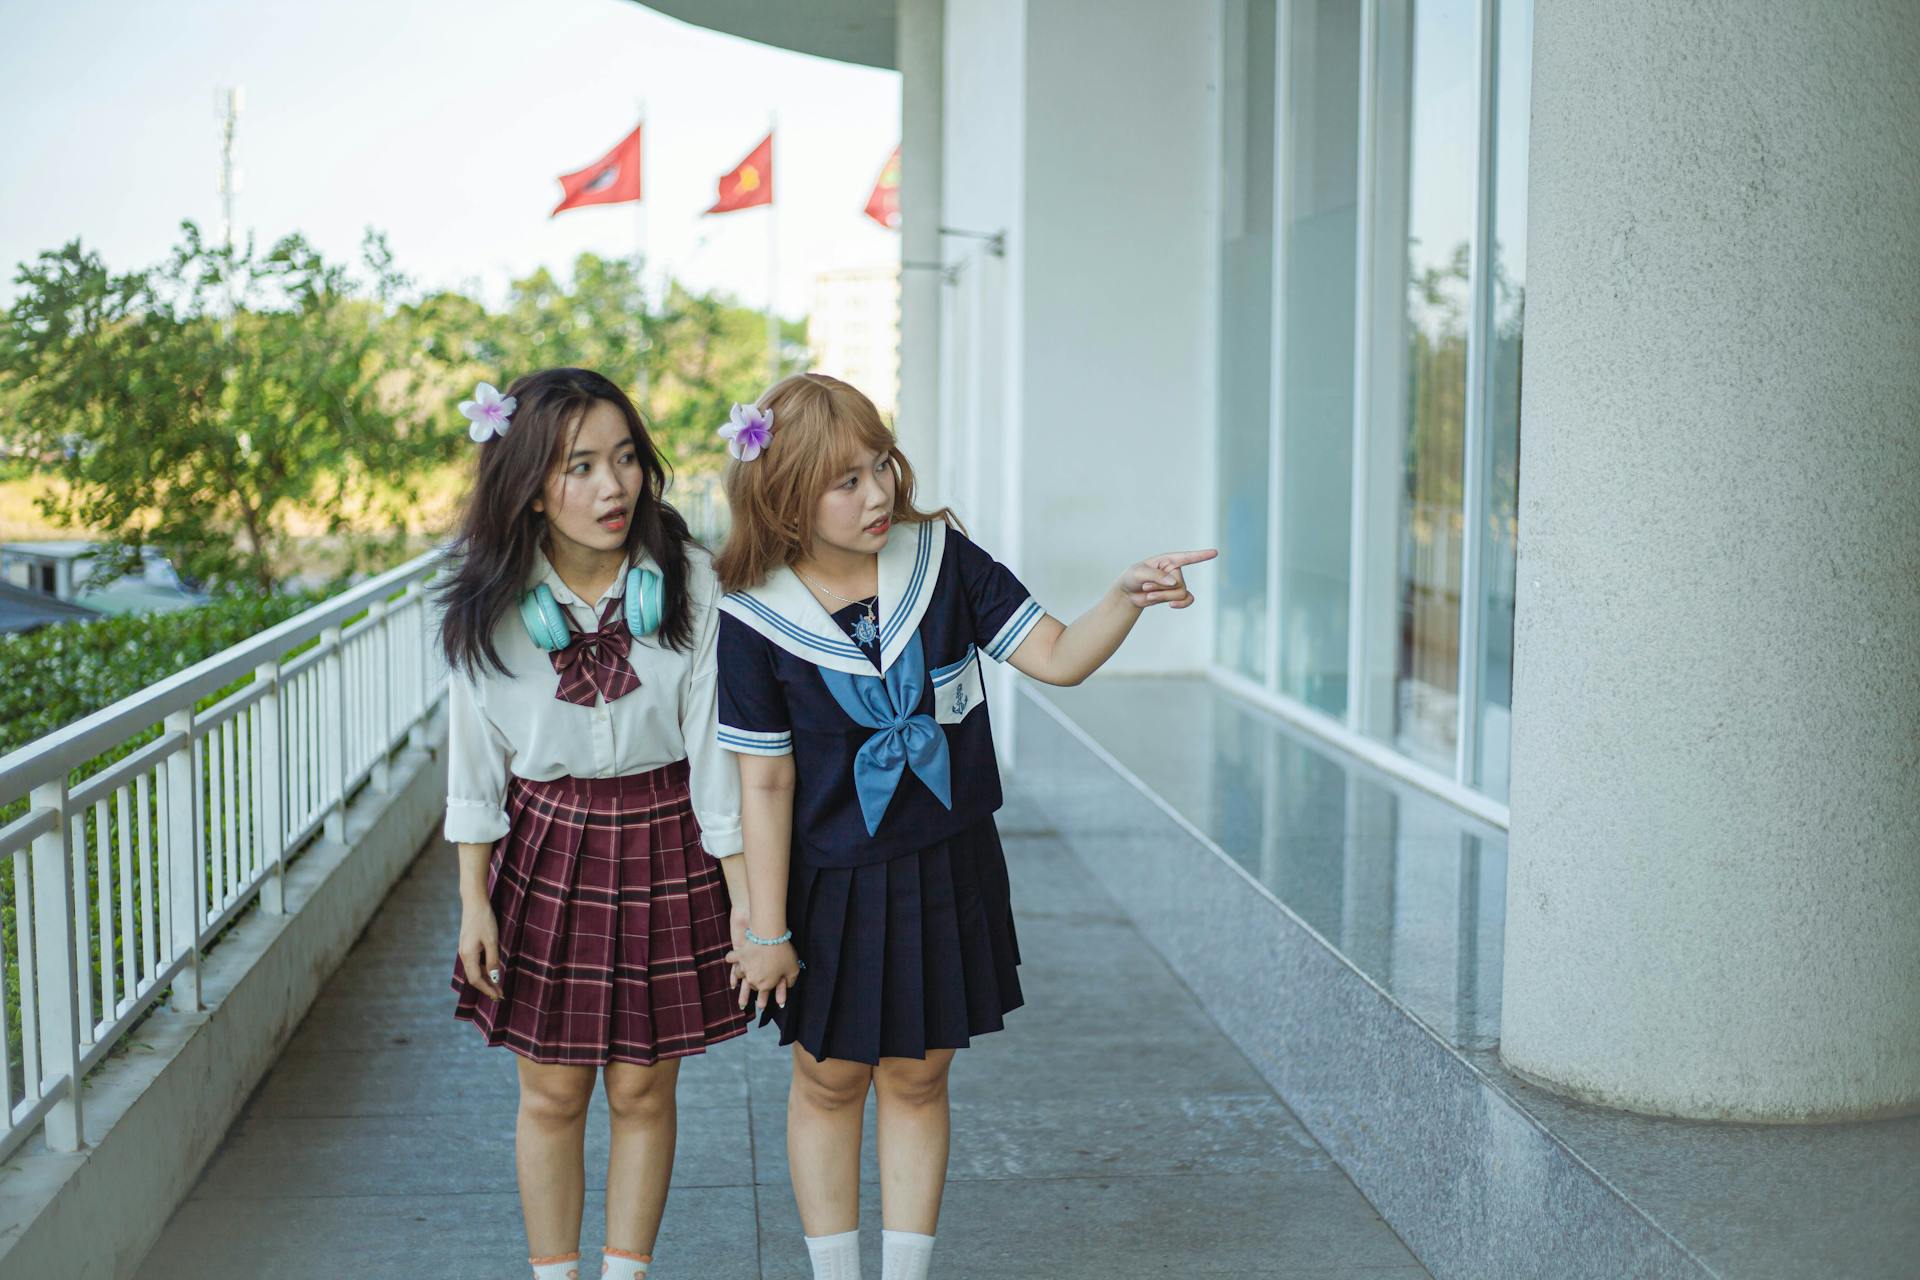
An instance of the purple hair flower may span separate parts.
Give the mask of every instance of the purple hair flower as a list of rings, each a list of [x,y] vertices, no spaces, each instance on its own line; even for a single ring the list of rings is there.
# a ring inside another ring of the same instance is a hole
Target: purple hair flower
[[[729,422],[718,429],[718,434],[728,441],[728,450],[732,457],[743,462],[755,460],[769,444],[773,425],[773,412],[753,404],[743,405],[736,403],[732,406]]]
[[[478,444],[506,432],[510,424],[510,417],[517,406],[516,397],[503,396],[490,384],[483,382],[478,384],[474,399],[460,402],[458,411],[470,420],[469,435]]]

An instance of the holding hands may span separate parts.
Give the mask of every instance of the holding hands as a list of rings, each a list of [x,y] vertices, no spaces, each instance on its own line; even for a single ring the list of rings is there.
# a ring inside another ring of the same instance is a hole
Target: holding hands
[[[1175,609],[1186,608],[1194,602],[1194,597],[1187,588],[1182,570],[1184,566],[1209,560],[1218,556],[1216,548],[1192,551],[1165,553],[1147,558],[1127,569],[1121,576],[1118,586],[1129,602],[1139,609],[1163,603]]]
[[[755,996],[759,995],[758,1008],[763,1009],[772,1002],[785,1007],[788,990],[798,978],[801,966],[795,949],[790,941],[772,945],[749,942],[749,916],[746,906],[735,906],[731,917],[732,949],[725,959],[730,967],[729,985],[738,989],[739,1007],[748,1009]]]

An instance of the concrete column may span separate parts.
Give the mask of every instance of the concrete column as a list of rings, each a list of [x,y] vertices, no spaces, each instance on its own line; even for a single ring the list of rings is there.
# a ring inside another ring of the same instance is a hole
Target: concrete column
[[[1701,1118],[1791,1122],[1880,1117],[1920,1110],[1920,120],[1920,6],[1901,0],[1811,6],[1794,0],[1675,6],[1666,0],[1536,0],[1521,526],[1502,1055],[1509,1066],[1569,1095],[1633,1110]]]
[[[903,263],[940,263],[943,198],[944,0],[896,0],[896,65],[902,75],[901,253]],[[935,491],[941,471],[939,422],[942,283],[938,270],[904,267],[901,274],[900,386],[896,427],[904,451],[914,464],[922,507],[938,505],[948,499]]]

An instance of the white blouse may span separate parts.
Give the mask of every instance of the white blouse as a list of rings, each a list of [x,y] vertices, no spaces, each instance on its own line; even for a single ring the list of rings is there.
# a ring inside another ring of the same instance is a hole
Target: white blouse
[[[534,781],[566,776],[604,778],[645,771],[685,758],[689,761],[691,801],[707,852],[718,859],[742,852],[738,771],[734,760],[718,746],[716,731],[716,647],[719,588],[707,551],[689,545],[688,589],[692,599],[695,643],[689,653],[673,651],[654,637],[635,637],[627,657],[642,686],[609,703],[598,697],[591,708],[555,698],[559,680],[548,654],[535,647],[514,607],[495,625],[494,643],[510,674],[504,676],[488,667],[471,676],[454,670],[449,676],[449,770],[445,839],[457,843],[492,843],[510,829],[504,803],[508,773]],[[625,594],[625,572],[590,606],[568,588],[545,555],[536,549],[536,564],[527,588],[544,581],[580,631],[594,632],[607,599]],[[652,567],[644,551],[636,563]]]

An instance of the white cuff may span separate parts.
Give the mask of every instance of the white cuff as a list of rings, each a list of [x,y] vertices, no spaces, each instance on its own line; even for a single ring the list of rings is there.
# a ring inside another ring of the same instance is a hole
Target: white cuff
[[[508,834],[510,825],[506,811],[494,804],[482,801],[449,798],[443,830],[444,839],[453,843],[491,844]]]
[[[743,838],[741,829],[737,826],[719,829],[703,827],[701,833],[701,842],[707,853],[715,859],[719,859],[739,854],[743,851]]]

